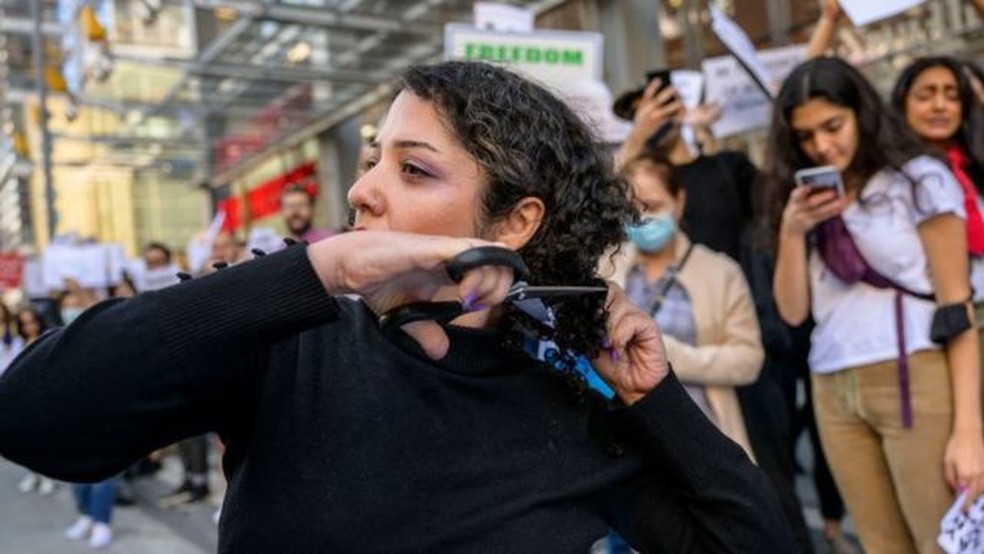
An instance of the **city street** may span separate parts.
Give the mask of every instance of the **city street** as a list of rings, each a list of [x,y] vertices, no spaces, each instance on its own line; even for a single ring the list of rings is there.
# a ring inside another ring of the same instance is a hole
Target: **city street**
[[[175,474],[173,465],[168,464],[157,477],[141,479],[135,482],[136,505],[128,507],[115,507],[112,525],[116,539],[104,552],[122,554],[198,554],[216,551],[217,530],[210,519],[216,507],[209,503],[201,503],[188,508],[167,510],[157,507],[157,498],[173,489],[171,478]],[[36,492],[22,493],[17,490],[18,483],[25,474],[25,470],[5,460],[0,461],[0,550],[6,554],[68,554],[92,551],[84,541],[74,542],[64,537],[64,530],[74,522],[77,516],[69,487],[61,483],[51,496],[45,497]]]

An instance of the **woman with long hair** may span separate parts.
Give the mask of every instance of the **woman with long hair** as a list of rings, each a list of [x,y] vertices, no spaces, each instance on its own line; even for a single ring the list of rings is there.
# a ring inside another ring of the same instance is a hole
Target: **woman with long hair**
[[[972,87],[969,66],[961,61],[944,56],[918,58],[900,73],[891,95],[891,106],[931,151],[945,160],[962,188],[966,215],[967,246],[971,265],[971,278],[979,332],[984,318],[984,215],[984,201],[981,196],[984,191],[984,110]]]
[[[984,445],[981,438],[980,373],[975,325],[967,317],[970,294],[962,191],[945,164],[927,155],[924,147],[883,104],[872,87],[857,70],[838,58],[818,58],[798,66],[786,79],[776,101],[770,133],[766,202],[778,249],[774,289],[779,314],[790,324],[802,323],[811,313],[817,325],[812,332],[810,358],[815,410],[824,451],[867,552],[934,552],[941,518],[960,491],[966,490],[971,501],[984,489]],[[816,166],[832,166],[842,176],[842,191],[794,185],[796,171]],[[957,319],[959,324],[938,326],[938,312]]]
[[[355,216],[353,232],[257,258],[175,286],[97,305],[16,361],[0,385],[0,453],[56,475],[95,480],[115,474],[146,451],[214,429],[226,442],[223,464],[229,484],[220,523],[221,552],[418,551],[583,552],[612,526],[634,546],[646,551],[789,551],[789,534],[768,483],[740,450],[704,419],[670,371],[656,325],[615,287],[601,286],[596,270],[602,255],[619,244],[635,215],[625,187],[579,117],[548,91],[502,68],[480,63],[449,62],[407,69],[359,178],[347,194]],[[583,386],[588,379],[576,370],[577,352],[588,356],[612,398]],[[518,276],[533,285],[589,287],[526,302]],[[55,385],[43,395],[29,392],[37,371]],[[73,443],[37,439],[76,432]],[[540,351],[548,337],[556,347]]]
[[[19,342],[25,347],[33,343],[48,329],[43,317],[38,311],[32,308],[23,308],[16,312],[15,321]],[[35,490],[45,496],[49,496],[55,492],[57,484],[51,479],[36,472],[30,472],[19,481],[18,489],[25,494]]]

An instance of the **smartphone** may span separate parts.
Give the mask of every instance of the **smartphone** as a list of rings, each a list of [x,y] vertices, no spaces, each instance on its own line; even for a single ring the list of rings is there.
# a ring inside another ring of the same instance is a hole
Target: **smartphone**
[[[653,95],[657,95],[665,89],[672,86],[671,73],[671,69],[662,69],[660,70],[650,71],[646,73],[646,87],[656,79],[660,79],[660,85]],[[667,103],[672,102],[671,98]]]
[[[799,170],[794,174],[794,178],[797,185],[812,187],[814,192],[830,189],[835,190],[839,196],[844,196],[844,187],[840,172],[834,167],[829,165]]]

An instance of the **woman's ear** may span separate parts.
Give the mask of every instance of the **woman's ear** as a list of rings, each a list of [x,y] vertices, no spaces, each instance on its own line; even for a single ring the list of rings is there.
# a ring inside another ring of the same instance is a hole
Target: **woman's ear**
[[[518,202],[509,215],[494,225],[494,240],[504,244],[511,249],[518,250],[526,245],[540,227],[545,213],[545,206],[540,198],[530,197],[525,197]]]

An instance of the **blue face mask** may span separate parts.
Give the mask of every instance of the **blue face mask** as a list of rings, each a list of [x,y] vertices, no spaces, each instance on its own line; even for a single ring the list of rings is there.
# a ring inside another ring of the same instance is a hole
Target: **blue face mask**
[[[667,245],[676,233],[677,228],[675,218],[669,213],[663,213],[656,216],[644,217],[639,225],[629,226],[626,230],[628,237],[640,251],[647,253],[659,251]]]
[[[61,310],[60,314],[63,321],[65,325],[69,324],[80,316],[84,310],[78,307],[66,307]]]

